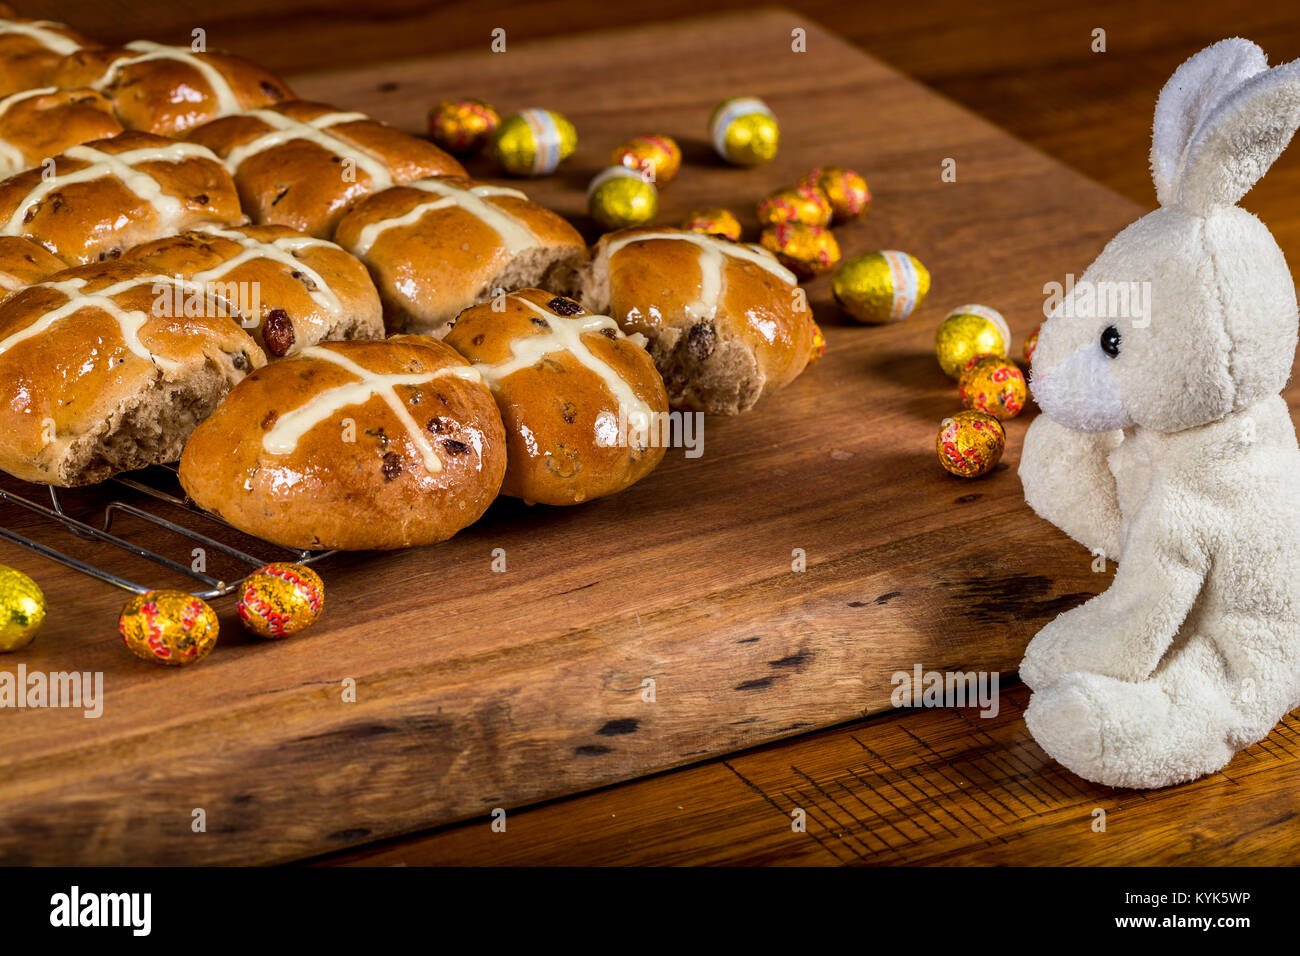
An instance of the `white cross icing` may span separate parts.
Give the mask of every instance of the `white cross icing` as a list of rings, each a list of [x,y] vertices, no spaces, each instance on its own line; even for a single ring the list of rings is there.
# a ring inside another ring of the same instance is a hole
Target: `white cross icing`
[[[351,252],[363,258],[381,234],[389,229],[412,225],[420,220],[427,212],[443,208],[458,207],[477,217],[497,233],[509,254],[514,255],[539,244],[535,235],[514,217],[492,203],[487,202],[484,197],[499,196],[527,199],[526,195],[518,190],[490,185],[479,185],[466,189],[432,179],[426,179],[405,184],[406,187],[433,193],[441,198],[418,204],[403,215],[373,222],[363,227]]]
[[[441,473],[442,465],[436,452],[395,391],[396,386],[425,384],[445,375],[451,375],[468,381],[481,382],[479,374],[469,366],[447,366],[433,372],[414,374],[384,374],[376,373],[327,348],[316,346],[304,350],[299,356],[323,360],[338,365],[358,377],[356,381],[328,389],[311,398],[308,402],[279,417],[263,437],[263,450],[272,455],[291,454],[305,434],[345,407],[363,404],[378,395],[401,422],[412,442],[420,452],[426,470],[432,474]]]
[[[727,257],[745,260],[758,266],[790,285],[796,285],[797,278],[771,256],[746,245],[728,242],[703,234],[691,232],[665,232],[633,234],[617,238],[608,243],[607,254],[609,259],[626,246],[634,243],[651,240],[670,240],[690,242],[699,248],[699,265],[701,273],[701,291],[698,300],[685,306],[695,319],[709,319],[715,316],[725,288],[724,268]]]

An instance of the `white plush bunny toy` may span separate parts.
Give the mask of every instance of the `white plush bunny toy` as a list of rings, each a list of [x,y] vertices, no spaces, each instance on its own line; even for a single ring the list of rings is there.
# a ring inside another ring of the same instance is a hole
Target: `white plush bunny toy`
[[[1287,405],[1279,394],[1289,377],[1297,344],[1297,299],[1282,252],[1264,224],[1236,204],[1282,152],[1300,122],[1300,61],[1269,69],[1263,51],[1248,41],[1229,38],[1200,52],[1177,69],[1156,103],[1151,164],[1160,206],[1115,236],[1043,325],[1032,369],[1032,391],[1043,412],[1026,433],[1020,473],[1029,506],[1088,548],[1119,563],[1109,590],[1050,622],[1029,644],[1019,673],[1033,693],[1025,718],[1032,735],[1052,757],[1088,780],[1114,786],[1157,787],[1193,779],[1223,767],[1237,751],[1260,740],[1300,701],[1300,451]]]

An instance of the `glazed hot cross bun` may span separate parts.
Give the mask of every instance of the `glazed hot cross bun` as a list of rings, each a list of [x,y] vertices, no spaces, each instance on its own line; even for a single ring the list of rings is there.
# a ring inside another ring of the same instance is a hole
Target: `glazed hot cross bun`
[[[17,236],[0,236],[0,302],[26,286],[43,281],[50,276],[67,268],[67,264],[32,240]]]
[[[283,225],[323,238],[330,237],[344,212],[362,196],[398,184],[432,176],[465,174],[458,161],[431,143],[354,112],[346,112],[318,103],[294,101],[266,109],[259,109],[207,123],[187,134],[187,140],[207,146],[221,156],[235,179],[245,209],[254,222]]]
[[[122,48],[78,50],[65,57],[52,73],[51,84],[69,89],[87,87],[102,91],[111,98],[116,116],[125,128],[174,137],[213,119],[290,100],[293,95],[285,83],[269,72],[237,56],[218,52],[197,52],[187,47],[166,45],[147,41],[135,41]]]
[[[232,179],[217,157],[199,145],[136,132],[125,132],[117,136],[72,147],[53,159],[52,176],[43,168],[32,168],[0,182],[0,234],[33,238],[70,265],[115,257],[132,245],[207,224],[235,225],[245,221]]]
[[[812,314],[793,274],[762,248],[684,230],[651,227],[622,230],[602,237],[595,248],[590,267],[584,272],[583,301],[591,310],[611,314],[625,331],[642,333],[664,379],[672,406],[722,414],[736,414],[753,406],[760,398],[788,384],[804,369],[810,356],[813,334]]]
[[[47,21],[8,18],[0,20],[0,97],[15,92],[52,85],[54,74],[65,57],[95,44],[64,25]],[[0,14],[7,15],[8,10],[0,10]]]
[[[182,455],[179,478],[188,495],[198,504],[247,533],[292,548],[363,550],[418,546],[444,540],[478,519],[497,495],[506,467],[505,437],[496,404],[477,372],[450,347],[426,336],[401,336],[387,340],[338,342],[317,346],[259,370],[240,383],[212,416],[196,429]]]
[[[379,296],[363,264],[336,244],[277,226],[249,226],[237,228],[208,227],[136,246],[124,253],[121,260],[142,264],[160,274],[177,275],[236,302],[242,323],[272,359],[295,354],[323,341],[356,338],[383,338],[384,328]]]
[[[114,114],[111,100],[105,94],[89,89],[60,90],[51,86],[14,93],[0,100],[0,179],[33,167],[75,145],[116,135],[123,129]]]
[[[205,303],[203,314],[179,314],[172,304],[183,299],[173,293],[183,282],[132,263],[106,262],[68,269],[13,294],[0,305],[0,468],[23,480],[62,486],[90,484],[122,471],[177,459],[192,428],[212,411],[235,383],[266,361],[261,349],[216,299]]]
[[[639,336],[626,337],[612,318],[587,312],[576,301],[538,289],[530,289],[504,296],[504,310],[498,312],[495,302],[479,305],[460,315],[444,340],[472,362],[497,399],[505,427],[509,460],[502,492],[535,504],[569,505],[619,492],[649,474],[662,460],[668,443],[659,439],[661,426],[667,423],[668,402],[663,383]]]
[[[540,286],[571,292],[577,269],[587,261],[587,246],[579,233],[562,217],[534,203],[520,191],[454,177],[438,177],[395,186],[365,197],[340,221],[334,239],[367,263],[383,298],[390,329],[443,335],[459,313],[501,291]]]

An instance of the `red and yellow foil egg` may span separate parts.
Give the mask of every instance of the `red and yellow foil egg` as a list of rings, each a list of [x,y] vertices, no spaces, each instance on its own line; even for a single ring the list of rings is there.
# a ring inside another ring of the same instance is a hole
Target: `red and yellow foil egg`
[[[841,255],[839,245],[830,229],[822,226],[786,222],[764,229],[760,238],[761,245],[776,255],[779,261],[801,279],[807,279],[827,272],[839,262]]]
[[[972,478],[984,475],[997,465],[1005,448],[1006,437],[1004,428],[998,419],[983,412],[968,410],[957,413],[941,422],[936,441],[937,456],[943,468],[957,477]]]
[[[119,631],[129,649],[141,659],[169,666],[183,666],[196,663],[206,657],[217,643],[219,624],[216,614],[205,601],[188,593],[175,590],[153,590],[135,596],[126,604],[119,618]]]
[[[299,564],[283,562],[265,565],[243,581],[239,589],[236,608],[242,624],[249,632],[261,637],[272,639],[282,638],[303,630],[316,621],[324,607],[324,586],[320,577],[311,569]]]
[[[640,172],[648,181],[661,187],[672,181],[678,174],[682,160],[681,150],[674,139],[661,135],[645,135],[635,137],[621,144],[613,151],[611,159],[612,165],[625,167]]]
[[[832,222],[837,225],[856,219],[865,213],[870,206],[871,194],[865,179],[853,170],[836,165],[812,170],[800,180],[800,185],[815,186],[826,196],[833,213]]]
[[[458,156],[467,156],[481,151],[488,143],[500,124],[500,116],[492,106],[481,100],[467,98],[463,99],[447,99],[440,101],[431,108],[428,115],[428,132],[431,140],[446,151]]]
[[[1026,381],[1020,368],[1011,360],[997,355],[983,354],[971,359],[965,366],[959,378],[959,394],[964,407],[992,415],[1001,421],[1017,416],[1022,410],[1027,399]]]

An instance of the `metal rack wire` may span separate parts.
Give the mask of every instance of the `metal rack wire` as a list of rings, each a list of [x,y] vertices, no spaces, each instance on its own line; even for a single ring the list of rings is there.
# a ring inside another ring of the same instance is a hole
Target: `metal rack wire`
[[[258,556],[224,543],[137,505],[115,498],[103,507],[103,528],[94,526],[67,513],[58,488],[48,488],[51,501],[49,506],[0,486],[0,500],[42,516],[65,527],[80,538],[106,543],[199,583],[203,587],[190,593],[207,600],[223,596],[237,587],[243,575],[228,581],[195,569],[112,533],[114,519],[119,515],[128,515],[226,556],[254,570],[268,563],[287,560],[302,564],[311,564],[334,552],[291,549],[263,541],[269,553]],[[108,482],[199,519],[236,531],[225,521],[196,507],[180,495],[159,488],[142,478],[152,477],[169,483],[179,491],[175,465],[164,465],[113,478]],[[151,590],[154,586],[135,582],[91,562],[73,556],[0,525],[0,538],[115,587],[135,593]]]

